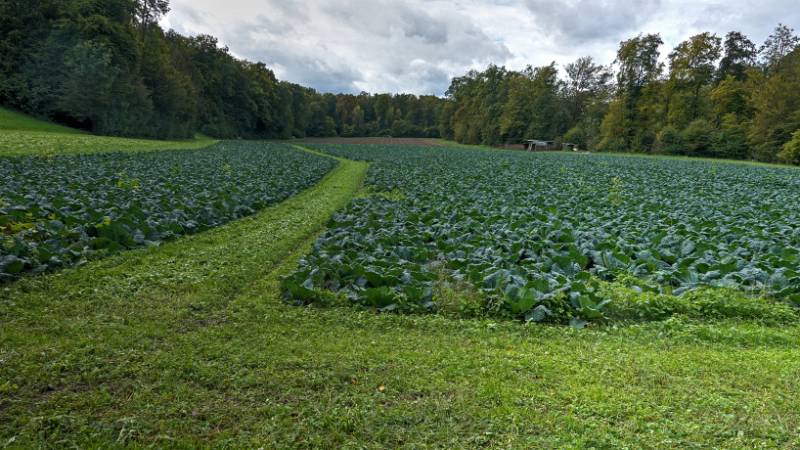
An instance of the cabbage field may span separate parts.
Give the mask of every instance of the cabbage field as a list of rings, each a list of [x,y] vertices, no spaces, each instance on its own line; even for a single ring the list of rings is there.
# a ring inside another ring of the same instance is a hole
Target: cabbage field
[[[678,296],[701,287],[721,287],[800,306],[800,171],[786,168],[655,158],[553,153],[542,154],[402,146],[319,144],[315,149],[346,158],[371,161],[366,183],[371,194],[359,198],[332,219],[328,229],[302,261],[299,270],[283,282],[287,296],[299,304],[324,300],[346,302],[387,310],[423,311],[438,308],[434,292],[443,285],[459,287],[463,294],[480,296],[483,310],[496,310],[531,321],[545,321],[556,316],[584,320],[601,317],[609,300],[601,287],[604,282],[617,282],[634,291]]]
[[[337,164],[335,160],[300,151],[287,145],[250,142],[225,142],[200,150],[166,151],[140,154],[118,153],[45,157],[37,156],[6,157],[0,158],[0,256],[0,282],[17,279],[20,274],[41,272],[67,265],[78,264],[90,258],[133,247],[151,245],[183,235],[198,232],[250,214],[287,198],[317,182]]]

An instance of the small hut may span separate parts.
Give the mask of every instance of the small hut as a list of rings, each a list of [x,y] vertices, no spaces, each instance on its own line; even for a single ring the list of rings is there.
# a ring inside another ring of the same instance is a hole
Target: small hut
[[[561,146],[554,141],[538,140],[525,140],[525,146],[527,151],[545,151],[560,150]]]
[[[540,140],[532,140],[534,139],[524,141],[524,146],[527,151],[556,151],[560,150],[567,151],[576,151],[578,145],[571,143],[560,143],[556,141]]]

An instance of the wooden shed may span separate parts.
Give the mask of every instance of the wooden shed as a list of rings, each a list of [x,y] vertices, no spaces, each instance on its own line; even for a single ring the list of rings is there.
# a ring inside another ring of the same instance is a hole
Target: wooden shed
[[[525,146],[527,151],[547,151],[560,150],[561,146],[554,141],[540,140],[525,140]]]

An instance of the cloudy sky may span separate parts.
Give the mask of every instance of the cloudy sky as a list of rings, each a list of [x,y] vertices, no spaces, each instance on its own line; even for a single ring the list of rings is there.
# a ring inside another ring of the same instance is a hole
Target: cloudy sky
[[[171,0],[172,12],[162,20],[162,25],[188,35],[203,33],[217,36],[236,56],[266,63],[282,79],[302,84],[324,92],[407,92],[419,94],[441,94],[448,88],[451,77],[461,75],[471,68],[480,69],[491,63],[517,69],[556,62],[562,65],[584,55],[591,55],[604,64],[612,63],[619,41],[640,33],[661,33],[665,43],[661,53],[666,54],[678,42],[700,31],[712,31],[722,36],[729,30],[741,30],[759,45],[779,22],[800,29],[800,8],[796,0],[760,0],[757,8],[748,0],[407,0]]]

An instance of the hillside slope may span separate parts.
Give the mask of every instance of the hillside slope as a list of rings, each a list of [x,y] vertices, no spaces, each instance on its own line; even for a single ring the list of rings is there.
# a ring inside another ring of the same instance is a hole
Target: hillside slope
[[[82,131],[39,119],[8,109],[0,107],[0,130],[34,131],[39,132],[46,132],[68,134],[84,134]]]
[[[97,153],[117,151],[130,152],[182,149],[194,149],[208,146],[218,141],[199,135],[193,139],[167,141],[99,136],[31,117],[8,109],[0,108],[0,156],[79,154]]]

